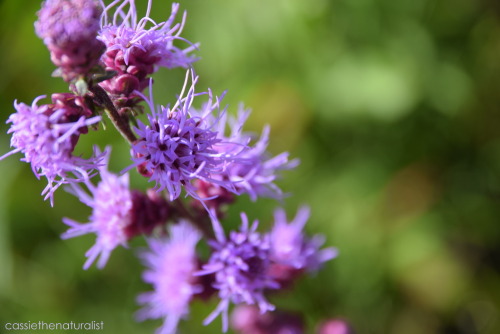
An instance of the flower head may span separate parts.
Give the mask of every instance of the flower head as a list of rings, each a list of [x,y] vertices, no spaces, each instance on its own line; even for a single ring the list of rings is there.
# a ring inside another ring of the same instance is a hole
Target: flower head
[[[144,252],[142,256],[144,263],[149,269],[143,273],[143,280],[153,286],[153,291],[141,294],[138,298],[138,303],[146,305],[138,313],[139,320],[165,318],[164,325],[156,332],[162,334],[174,334],[180,319],[186,317],[189,313],[189,304],[194,295],[201,292],[202,287],[196,284],[196,277],[192,276],[198,267],[195,247],[201,237],[200,233],[186,221],[181,221],[177,224],[170,225],[170,234],[168,239],[162,240],[152,239],[148,240],[150,251]]]
[[[104,49],[104,44],[96,39],[100,26],[100,20],[102,9],[97,1],[93,0],[47,0],[43,2],[41,10],[38,13],[38,21],[35,22],[35,29],[38,36],[43,39],[51,54],[51,58],[55,65],[59,67],[65,80],[70,81],[79,75],[87,73],[99,60],[99,58]]]
[[[233,162],[242,150],[242,145],[226,145],[218,136],[217,127],[218,117],[210,117],[213,112],[220,109],[220,102],[218,98],[213,99],[211,92],[205,93],[195,93],[195,84],[198,77],[192,77],[193,84],[184,98],[182,93],[173,107],[164,107],[156,108],[151,98],[148,102],[152,113],[148,115],[149,126],[139,121],[136,131],[140,139],[132,146],[133,159],[135,163],[128,168],[139,166],[151,180],[155,182],[157,191],[167,190],[171,201],[179,197],[183,186],[187,193],[195,198],[200,199],[191,181],[198,179],[218,184],[234,192],[232,182],[216,177],[222,174],[229,164]],[[209,98],[202,111],[198,112],[191,108],[194,98],[203,94],[208,94]],[[218,150],[219,145],[223,145],[227,148],[223,151]]]
[[[7,133],[12,133],[11,145],[14,149],[0,158],[0,160],[7,156],[21,151],[26,156],[20,160],[31,164],[33,172],[38,179],[42,176],[47,177],[48,183],[42,194],[53,201],[53,192],[62,184],[80,182],[88,179],[92,170],[96,169],[99,165],[102,155],[88,159],[84,159],[72,155],[75,146],[81,133],[86,133],[88,126],[100,121],[100,116],[89,117],[93,113],[86,108],[81,98],[70,94],[53,94],[53,104],[37,106],[38,101],[45,96],[36,97],[31,106],[21,103],[13,103],[17,111],[10,116],[7,122],[12,124]]]
[[[264,289],[276,289],[280,286],[267,274],[272,261],[269,256],[270,244],[267,236],[262,236],[256,230],[259,221],[255,221],[249,226],[247,215],[241,213],[242,225],[240,231],[232,231],[227,239],[219,222],[214,220],[214,229],[217,240],[211,242],[213,253],[207,263],[197,275],[215,274],[215,282],[213,286],[217,289],[221,301],[214,312],[205,320],[205,324],[209,323],[222,312],[223,330],[227,331],[228,321],[228,308],[230,303],[238,304],[243,303],[251,305],[257,304],[262,314],[267,311],[274,310],[274,306],[268,302],[264,296]]]
[[[131,215],[131,211],[133,207],[132,194],[129,188],[129,181],[128,174],[117,176],[109,172],[106,167],[100,167],[101,180],[97,186],[93,186],[90,182],[87,182],[87,186],[92,194],[92,197],[80,187],[74,184],[71,190],[74,194],[79,197],[80,201],[92,208],[93,210],[88,223],[82,224],[67,218],[63,219],[64,223],[70,227],[62,236],[63,239],[71,238],[90,233],[95,233],[97,237],[95,244],[86,252],[87,260],[84,265],[84,269],[88,269],[98,256],[100,256],[97,265],[100,269],[104,267],[112,251],[119,245],[126,246],[129,236],[126,232],[128,227],[132,224]],[[105,156],[109,159],[109,150]]]
[[[142,91],[148,84],[147,76],[155,72],[158,67],[174,68],[179,67],[187,67],[196,59],[188,54],[197,47],[188,41],[191,46],[183,50],[173,45],[175,40],[185,40],[179,36],[182,31],[185,19],[185,15],[180,23],[174,25],[174,20],[179,8],[177,3],[172,4],[172,12],[167,21],[157,23],[149,17],[153,0],[148,0],[148,8],[145,16],[138,21],[135,0],[119,0],[113,2],[105,8],[101,30],[98,37],[106,46],[106,51],[102,58],[107,70],[118,72],[115,77],[102,83],[103,88],[116,95],[130,95],[135,90]],[[117,6],[111,24],[108,15],[114,6]],[[150,24],[150,28],[145,27]]]
[[[324,236],[317,235],[312,238],[307,238],[302,231],[309,217],[310,211],[308,207],[301,207],[296,216],[292,222],[288,223],[285,211],[281,209],[275,210],[275,221],[274,226],[269,235],[271,244],[271,258],[275,263],[291,267],[298,270],[314,271],[319,269],[323,263],[336,257],[338,253],[336,249],[332,247],[320,250],[324,242]]]
[[[129,189],[129,174],[118,176],[109,172],[106,167],[110,152],[109,147],[105,153],[105,165],[99,168],[101,180],[96,187],[91,182],[84,182],[92,195],[90,195],[78,185],[72,185],[69,191],[79,197],[82,202],[93,209],[88,223],[82,224],[67,218],[63,219],[64,223],[70,227],[62,236],[63,240],[90,233],[96,234],[96,243],[86,252],[87,260],[84,265],[84,269],[88,269],[98,256],[97,268],[103,269],[113,250],[120,245],[126,247],[129,240],[138,235],[150,235],[156,227],[162,225],[167,221],[171,211],[167,202],[154,191],[149,191],[145,194],[138,191]]]

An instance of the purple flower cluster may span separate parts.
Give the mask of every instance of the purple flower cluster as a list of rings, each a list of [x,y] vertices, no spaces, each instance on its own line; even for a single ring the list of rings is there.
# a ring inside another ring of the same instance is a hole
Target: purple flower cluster
[[[267,149],[269,137],[269,127],[265,127],[262,136],[254,144],[252,135],[242,131],[249,112],[240,110],[238,118],[228,117],[225,108],[221,108],[222,97],[214,97],[211,91],[196,93],[195,86],[198,79],[191,71],[192,83],[185,96],[181,94],[173,107],[156,107],[152,98],[147,101],[151,112],[148,116],[149,124],[147,125],[139,121],[136,131],[140,138],[132,147],[134,164],[130,167],[141,167],[142,173],[156,183],[156,189],[160,191],[164,189],[168,190],[170,201],[179,197],[183,187],[190,196],[204,202],[215,198],[211,194],[226,196],[228,192],[240,195],[246,192],[254,202],[259,196],[282,199],[282,191],[273,183],[279,176],[280,171],[294,168],[299,164],[297,159],[288,162],[288,152],[270,158]],[[200,96],[209,96],[200,111],[192,107],[194,99]],[[226,134],[226,129],[230,127],[230,134]],[[187,84],[187,78],[182,92],[184,92]]]
[[[202,236],[197,229],[186,221],[181,220],[178,224],[170,225],[169,238],[159,239],[149,239],[150,250],[142,253],[142,258],[148,269],[143,275],[144,281],[152,285],[155,290],[141,294],[138,298],[138,303],[146,305],[137,314],[139,320],[162,318],[166,319],[163,325],[157,332],[161,334],[175,334],[179,320],[186,317],[189,313],[189,305],[194,295],[202,292],[203,288],[196,280],[194,274],[198,267],[198,261],[195,248]]]
[[[100,116],[92,116],[92,112],[86,108],[80,97],[70,94],[54,94],[52,98],[53,104],[37,106],[37,102],[45,97],[41,96],[34,100],[31,106],[15,102],[14,106],[17,111],[9,117],[7,123],[12,123],[8,133],[12,133],[11,145],[14,149],[0,158],[0,160],[19,151],[25,155],[21,160],[31,164],[33,171],[37,178],[45,176],[49,183],[42,193],[46,198],[50,198],[52,203],[54,191],[61,185],[87,180],[98,166],[102,156],[97,155],[87,160],[72,154],[80,135],[87,132],[87,127],[100,121]]]
[[[184,186],[189,195],[201,199],[196,192],[196,188],[191,181],[197,179],[216,184],[230,191],[235,192],[233,184],[230,180],[217,179],[238,156],[246,146],[224,143],[220,137],[216,127],[220,117],[211,117],[213,112],[220,109],[220,102],[218,98],[213,98],[211,92],[207,93],[209,98],[202,112],[197,112],[191,107],[195,97],[205,93],[195,93],[195,85],[198,78],[193,76],[191,85],[185,97],[181,94],[176,103],[173,107],[162,107],[156,108],[151,98],[148,102],[151,112],[148,116],[149,124],[147,125],[139,121],[136,131],[140,138],[132,147],[134,164],[130,167],[141,166],[150,180],[155,182],[157,191],[167,189],[171,202],[179,197]],[[225,146],[226,150],[220,150],[221,146]]]
[[[256,304],[262,313],[274,310],[274,306],[267,301],[263,294],[266,289],[278,289],[279,285],[268,273],[271,262],[269,254],[270,248],[269,237],[260,235],[257,231],[258,221],[254,221],[250,227],[246,214],[241,214],[242,224],[240,231],[234,231],[230,233],[229,238],[226,237],[219,222],[214,220],[214,228],[217,239],[209,244],[213,247],[213,253],[209,261],[197,275],[215,274],[215,282],[213,286],[218,290],[218,295],[221,300],[215,311],[205,320],[205,324],[210,323],[217,315],[222,314],[223,322],[223,330],[226,331],[228,326],[228,307],[231,302],[236,304],[245,303],[251,305]]]
[[[174,68],[179,67],[187,68],[196,58],[188,54],[198,47],[180,37],[185,21],[185,14],[181,23],[173,24],[179,8],[179,4],[173,2],[171,15],[166,21],[157,23],[149,17],[153,1],[148,0],[147,15],[139,20],[138,19],[134,0],[126,1],[114,1],[106,7],[102,19],[102,28],[99,33],[98,39],[106,45],[106,50],[102,58],[106,70],[117,72],[114,77],[100,84],[104,89],[113,95],[119,107],[133,107],[139,95],[134,91],[141,91],[147,87],[149,83],[148,76],[154,73],[158,67]],[[182,40],[191,45],[185,49],[180,49],[172,44],[176,40]],[[116,5],[116,10],[111,21],[110,12]],[[128,6],[128,10],[124,9]],[[150,28],[146,28],[150,24]]]
[[[93,196],[92,197],[78,185],[73,185],[72,192],[85,204],[93,209],[89,222],[85,224],[78,223],[73,220],[65,218],[63,222],[71,228],[61,236],[65,239],[74,237],[89,233],[95,233],[97,237],[96,242],[88,251],[86,255],[88,258],[84,265],[84,269],[88,269],[99,255],[98,268],[104,267],[113,249],[120,245],[125,246],[127,245],[128,236],[125,232],[127,227],[132,223],[130,214],[132,207],[132,197],[129,188],[129,184],[128,175],[117,176],[108,172],[107,168],[101,166],[100,171],[101,180],[97,187],[88,182],[87,185]],[[109,158],[109,151],[106,156]]]
[[[118,176],[109,172],[106,165],[99,168],[101,180],[97,186],[89,182],[85,183],[92,196],[78,185],[72,184],[70,192],[74,194],[85,204],[93,209],[88,223],[82,224],[67,218],[63,219],[64,223],[71,227],[62,235],[63,239],[70,238],[90,233],[96,234],[96,243],[86,252],[87,260],[84,265],[84,269],[88,269],[99,255],[97,266],[102,269],[106,264],[111,253],[116,247],[121,246],[127,247],[127,241],[138,234],[150,234],[156,226],[163,224],[167,219],[169,209],[167,203],[157,198],[155,193],[147,195],[129,189],[129,174]],[[109,159],[110,151],[105,152],[105,164]],[[144,221],[145,217],[149,220]]]
[[[98,2],[94,0],[46,0],[38,14],[39,19],[35,23],[35,29],[38,36],[43,39],[50,52],[51,59],[55,65],[59,68],[61,76],[67,81],[71,81],[76,78],[89,72],[98,63],[100,56],[104,50],[104,44],[96,39],[100,26],[99,25],[102,9]]]
[[[283,209],[279,209],[275,211],[276,220],[274,228],[268,233],[263,235],[257,232],[258,221],[254,221],[250,227],[247,216],[243,213],[241,214],[242,224],[239,231],[233,231],[226,237],[221,225],[217,220],[213,220],[213,226],[216,236],[216,240],[210,242],[213,252],[208,262],[197,275],[215,274],[213,287],[218,291],[218,295],[221,300],[213,313],[204,322],[209,324],[217,315],[222,314],[223,324],[223,330],[226,331],[228,326],[228,310],[230,303],[239,304],[256,305],[261,313],[274,310],[274,306],[268,302],[264,295],[265,291],[278,289],[282,287],[274,273],[273,267],[277,265],[289,266],[294,269],[318,270],[323,263],[335,257],[338,253],[334,248],[320,249],[322,242],[316,238],[309,239],[303,235],[302,229],[309,216],[308,209],[302,207],[293,223],[287,224]]]
[[[216,297],[219,303],[203,322],[207,325],[221,314],[223,331],[228,330],[230,306],[237,305],[232,327],[243,334],[304,333],[304,324],[299,316],[274,311],[275,307],[268,299],[268,295],[288,287],[304,273],[318,271],[325,262],[338,256],[335,248],[321,248],[325,240],[320,234],[309,238],[303,231],[310,214],[308,207],[302,207],[292,221],[288,223],[284,209],[275,210],[274,225],[266,232],[259,232],[257,219],[250,224],[246,214],[241,212],[241,227],[235,231],[225,231],[222,223],[226,218],[226,208],[244,194],[254,202],[263,197],[283,200],[284,194],[276,183],[284,170],[290,170],[298,166],[298,159],[290,160],[287,151],[275,156],[269,152],[270,126],[265,126],[260,136],[243,130],[250,111],[241,107],[233,117],[222,104],[223,96],[215,96],[211,90],[196,92],[197,77],[191,66],[197,58],[191,54],[198,46],[180,36],[185,23],[185,13],[179,23],[174,23],[180,5],[173,3],[170,18],[157,24],[150,16],[153,1],[148,0],[145,16],[139,20],[134,0],[114,0],[108,5],[92,0],[46,0],[38,14],[36,32],[48,47],[53,61],[72,92],[53,94],[51,104],[37,105],[43,96],[35,99],[31,106],[15,102],[16,112],[9,117],[12,150],[0,159],[19,152],[25,156],[20,160],[30,163],[36,176],[47,178],[48,184],[42,193],[53,202],[54,191],[62,185],[92,210],[85,224],[68,218],[62,220],[70,228],[60,236],[67,239],[87,234],[95,234],[95,242],[86,253],[85,270],[95,263],[100,270],[105,267],[114,249],[120,246],[128,248],[130,239],[145,235],[149,249],[140,254],[146,269],[142,278],[153,289],[139,296],[138,301],[143,307],[137,314],[138,320],[161,319],[165,322],[157,331],[161,334],[175,334],[180,320],[188,317],[192,300]],[[102,152],[95,146],[92,157],[85,159],[74,154],[76,143],[92,127],[96,131],[104,113],[128,142],[133,162],[118,175],[111,173],[108,166],[111,147]],[[159,67],[187,68],[184,86],[173,104],[156,105],[152,95],[152,76]],[[128,172],[134,169],[155,185],[147,190],[131,189]],[[209,256],[199,257],[197,246],[203,239],[209,247]],[[136,118],[142,102],[148,105],[145,121]],[[182,50],[173,44],[178,41],[187,43],[188,47]],[[100,176],[100,181],[94,184],[91,177]],[[149,84],[149,97],[142,93]]]
[[[324,237],[319,235],[312,238],[305,237],[302,231],[310,215],[310,211],[308,207],[301,207],[296,216],[292,222],[288,223],[285,211],[281,209],[275,210],[275,222],[270,234],[271,250],[270,255],[273,261],[279,264],[287,266],[297,270],[314,271],[318,270],[323,263],[336,257],[339,254],[335,248],[329,248],[322,250],[319,249],[324,243]]]

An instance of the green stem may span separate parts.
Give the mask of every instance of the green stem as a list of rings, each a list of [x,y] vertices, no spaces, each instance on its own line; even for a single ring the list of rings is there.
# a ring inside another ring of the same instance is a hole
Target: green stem
[[[129,124],[128,120],[120,115],[111,99],[109,97],[105,90],[98,85],[94,85],[88,89],[94,94],[94,95],[100,103],[104,106],[106,113],[112,122],[115,127],[121,134],[130,144],[134,144],[137,139],[135,135],[132,131]]]

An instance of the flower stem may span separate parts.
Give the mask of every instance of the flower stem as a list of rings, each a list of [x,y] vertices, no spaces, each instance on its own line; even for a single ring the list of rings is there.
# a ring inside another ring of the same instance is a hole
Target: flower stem
[[[94,85],[88,89],[94,94],[99,103],[104,106],[106,113],[112,122],[115,127],[121,134],[130,144],[134,144],[137,139],[135,135],[132,131],[128,122],[128,120],[121,116],[117,110],[114,104],[106,92],[98,85]]]

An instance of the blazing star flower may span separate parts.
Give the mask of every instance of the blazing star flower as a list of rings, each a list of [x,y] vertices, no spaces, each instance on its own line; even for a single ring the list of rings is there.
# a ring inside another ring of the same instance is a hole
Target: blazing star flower
[[[128,96],[136,90],[141,91],[148,86],[147,76],[155,72],[158,67],[174,68],[179,67],[187,67],[197,59],[189,55],[197,46],[180,37],[184,24],[186,15],[184,14],[181,23],[173,24],[174,20],[179,8],[177,3],[172,4],[172,12],[167,21],[157,23],[149,17],[153,0],[149,0],[146,15],[138,21],[136,9],[134,0],[116,0],[106,7],[102,20],[102,27],[98,37],[106,46],[106,51],[102,58],[107,70],[118,72],[115,77],[102,83],[102,87],[112,94]],[[183,40],[192,46],[182,50],[173,45],[174,40]],[[108,16],[110,10],[117,5],[111,24]],[[152,25],[149,29],[145,29],[148,23]],[[128,12],[124,9],[128,6]]]
[[[91,196],[79,186],[72,184],[69,191],[78,197],[85,204],[93,209],[88,223],[81,224],[65,217],[62,222],[71,227],[62,235],[63,240],[90,233],[96,234],[97,238],[95,244],[86,252],[87,260],[84,265],[84,269],[88,269],[99,255],[97,267],[101,269],[106,265],[112,251],[120,245],[126,247],[129,240],[138,235],[150,235],[156,227],[162,225],[168,220],[171,211],[167,202],[154,191],[148,191],[146,195],[138,191],[129,189],[129,174],[118,176],[109,172],[106,166],[109,159],[110,149],[108,148],[105,153],[105,165],[101,165],[99,169],[101,180],[96,187],[91,182],[84,182],[91,193]]]
[[[192,85],[184,98],[183,96],[187,80],[181,94],[173,108],[165,107],[155,108],[151,97],[148,101],[151,112],[148,116],[149,126],[139,121],[136,130],[139,140],[132,147],[134,164],[127,169],[139,166],[150,179],[155,182],[157,191],[167,189],[171,202],[179,197],[183,186],[189,195],[197,199],[201,199],[196,192],[196,188],[190,181],[197,179],[217,184],[229,190],[235,192],[232,182],[220,178],[216,180],[217,175],[222,175],[228,164],[234,161],[244,148],[242,145],[225,143],[219,138],[216,130],[218,118],[209,117],[215,110],[219,110],[220,98],[213,99],[211,92],[205,93],[195,93],[195,85],[198,77],[192,77]],[[194,97],[208,93],[209,99],[201,112],[195,112],[191,107]],[[218,150],[219,145],[224,145],[225,151]]]
[[[52,61],[60,68],[63,78],[67,81],[71,81],[80,75],[88,73],[90,69],[98,63],[101,54],[104,50],[104,44],[96,39],[100,26],[100,20],[102,9],[97,1],[93,0],[48,0],[43,2],[41,10],[38,13],[38,21],[35,22],[35,29],[38,36],[43,39],[50,52]]]
[[[97,237],[95,244],[86,252],[87,260],[84,265],[84,269],[88,269],[98,256],[100,256],[97,265],[101,270],[105,265],[111,253],[117,246],[121,245],[126,247],[129,236],[126,232],[128,227],[132,224],[131,213],[133,207],[132,194],[129,188],[129,178],[128,174],[117,176],[109,172],[105,166],[101,166],[100,169],[101,180],[97,187],[88,182],[86,184],[93,196],[91,196],[79,186],[75,185],[70,189],[72,193],[79,197],[80,201],[93,209],[88,223],[82,224],[64,217],[63,222],[70,227],[61,237],[65,239],[71,238],[90,233],[95,233]],[[106,165],[109,158],[109,149],[106,153]]]
[[[41,194],[50,199],[53,205],[53,193],[62,184],[81,182],[88,179],[91,175],[91,171],[97,168],[103,156],[97,156],[86,160],[72,155],[75,146],[81,133],[85,133],[88,126],[100,121],[100,116],[86,118],[92,113],[81,104],[77,105],[74,100],[78,97],[69,98],[63,94],[55,94],[53,98],[54,104],[37,106],[37,102],[46,96],[37,97],[31,106],[15,101],[14,106],[17,112],[11,115],[7,122],[12,124],[7,133],[12,133],[11,145],[14,149],[0,158],[0,160],[14,153],[21,152],[26,156],[20,160],[31,164],[33,172],[38,179],[42,176],[47,178],[48,184]]]
[[[257,231],[258,220],[249,226],[247,215],[241,213],[242,225],[239,232],[232,231],[227,239],[219,222],[213,219],[213,223],[216,239],[210,243],[214,251],[208,262],[197,275],[215,274],[215,282],[213,286],[217,291],[221,300],[216,308],[207,318],[204,322],[205,325],[214,320],[218,315],[222,313],[223,331],[227,331],[228,323],[228,308],[230,303],[238,304],[243,303],[251,305],[257,304],[261,313],[274,310],[274,306],[267,301],[264,296],[264,289],[278,289],[279,285],[267,274],[271,264],[270,255],[270,244],[267,236],[261,236]]]
[[[324,242],[324,237],[318,234],[312,238],[307,238],[302,231],[310,215],[310,211],[308,207],[301,207],[296,216],[292,222],[288,223],[285,211],[281,209],[276,210],[274,215],[275,219],[274,226],[269,235],[271,244],[270,253],[273,262],[291,267],[297,270],[315,271],[319,269],[323,263],[336,257],[338,253],[337,249],[332,247],[320,250]]]
[[[165,240],[148,239],[150,250],[142,254],[143,262],[149,269],[143,273],[143,280],[152,285],[154,291],[143,293],[138,298],[138,303],[146,305],[137,314],[139,320],[165,318],[164,324],[158,329],[157,334],[171,334],[175,333],[178,322],[189,314],[189,303],[195,294],[202,292],[202,287],[196,283],[196,279],[193,275],[198,267],[195,247],[201,237],[200,232],[185,220],[169,226],[170,236]]]

